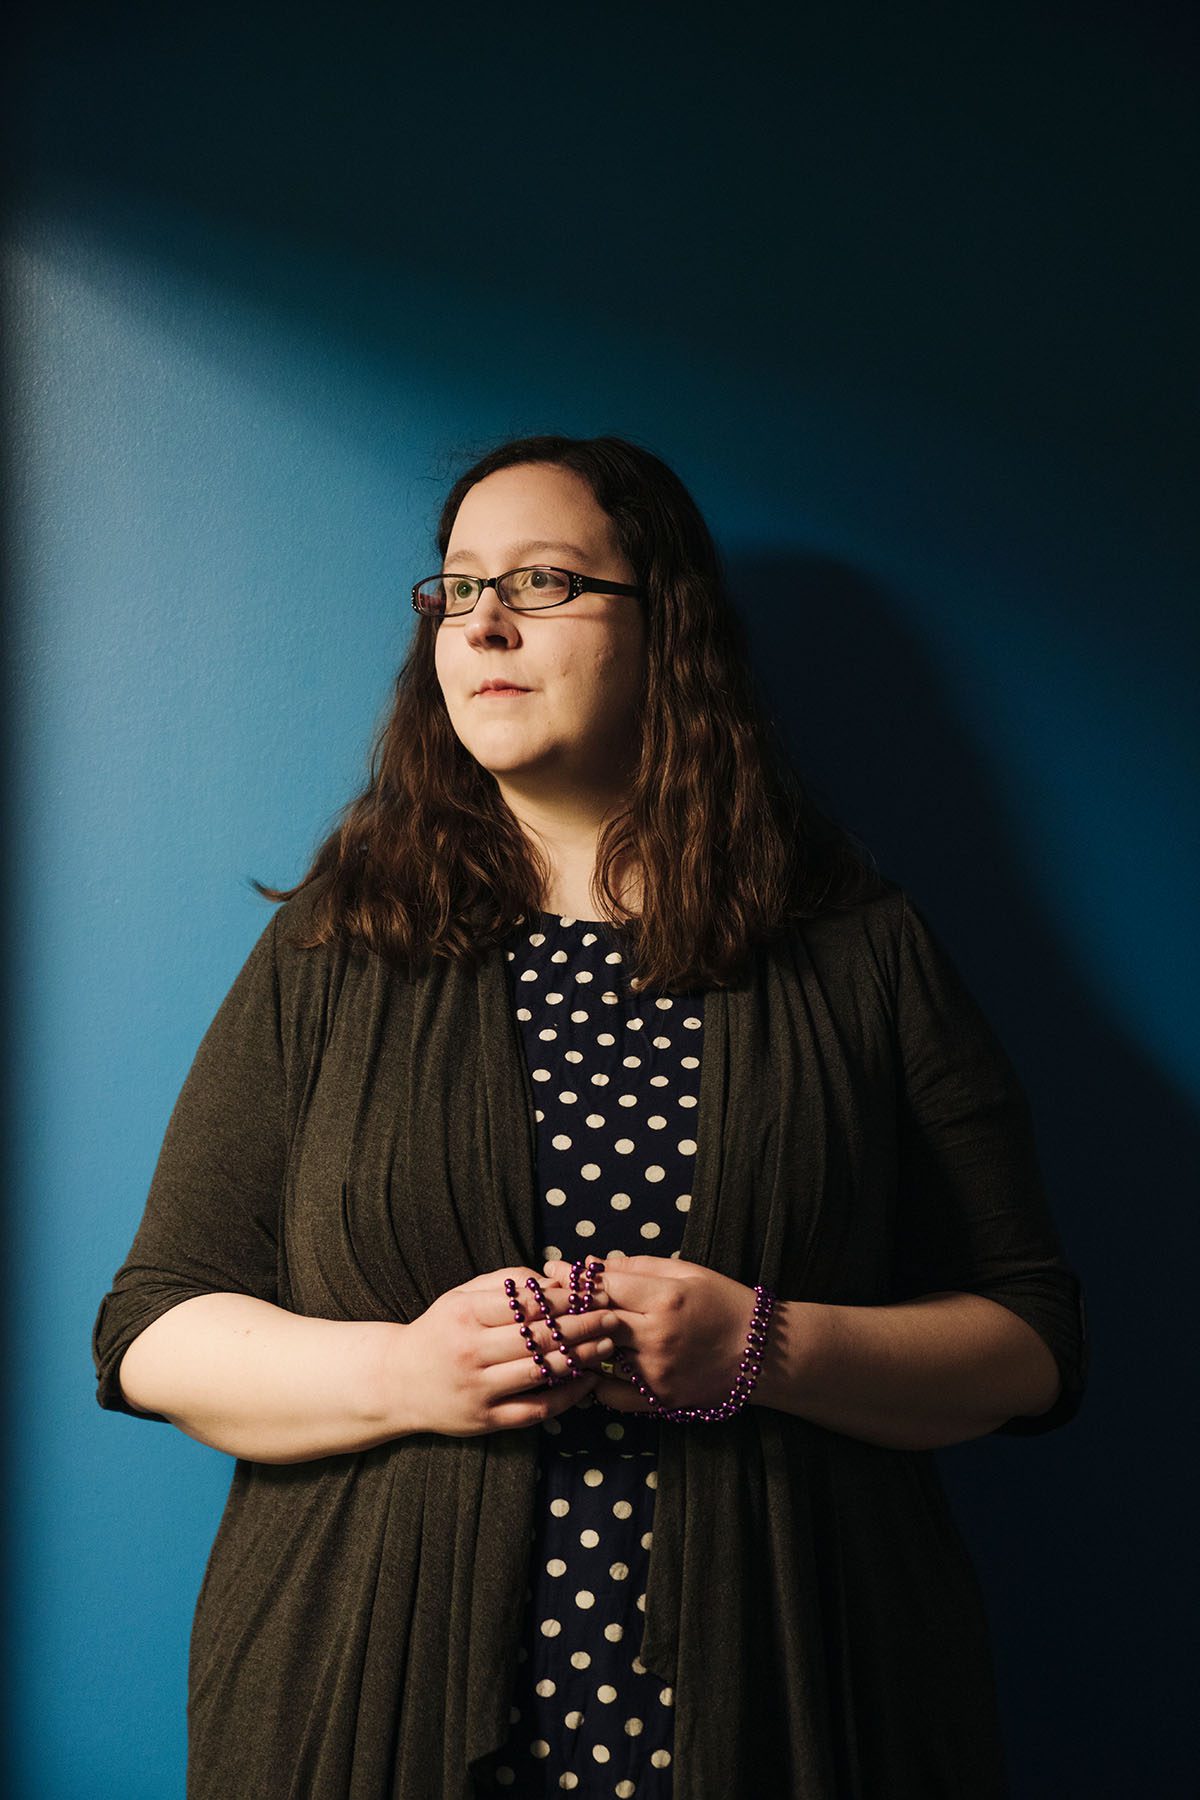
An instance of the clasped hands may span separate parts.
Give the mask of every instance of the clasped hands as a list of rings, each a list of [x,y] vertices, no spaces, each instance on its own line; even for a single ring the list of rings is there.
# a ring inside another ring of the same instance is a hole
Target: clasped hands
[[[619,1254],[604,1258],[605,1269],[595,1277],[590,1309],[615,1313],[613,1375],[602,1375],[592,1390],[596,1399],[619,1411],[649,1413],[654,1409],[621,1372],[618,1357],[623,1355],[661,1403],[671,1408],[716,1405],[727,1397],[738,1375],[756,1298],[753,1288],[701,1265],[670,1257]],[[547,1262],[542,1286],[554,1316],[566,1310],[570,1292],[570,1261],[558,1259]]]

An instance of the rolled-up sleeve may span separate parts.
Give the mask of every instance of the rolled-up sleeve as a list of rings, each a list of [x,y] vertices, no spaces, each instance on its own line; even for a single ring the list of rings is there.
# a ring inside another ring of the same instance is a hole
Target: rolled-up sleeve
[[[1047,1432],[1066,1424],[1078,1411],[1087,1380],[1088,1346],[1083,1288],[1078,1276],[1066,1261],[1043,1185],[1029,1104],[1012,1062],[940,941],[907,895],[901,917],[895,1005],[900,1081],[900,1193],[895,1244],[893,1298],[950,1290],[977,1293],[1006,1306],[1035,1329],[1054,1355],[1063,1385],[1054,1405],[1044,1414],[1013,1416],[996,1430],[1019,1435]]]
[[[100,1406],[159,1421],[163,1416],[131,1407],[121,1391],[118,1374],[123,1353],[144,1328],[179,1302],[206,1292],[239,1292],[275,1302],[278,1288],[278,1223],[286,1163],[286,1086],[276,940],[279,912],[275,913],[261,934],[201,1040],[168,1122],[136,1236],[100,1305],[91,1337]]]

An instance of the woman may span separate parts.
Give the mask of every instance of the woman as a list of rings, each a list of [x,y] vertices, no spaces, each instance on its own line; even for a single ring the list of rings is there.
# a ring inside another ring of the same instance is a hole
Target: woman
[[[660,460],[624,440],[535,437],[501,445],[457,480],[440,516],[440,572],[413,589],[419,621],[365,787],[295,889],[260,889],[278,905],[205,1036],[173,1111],[134,1246],[101,1305],[93,1339],[101,1404],[170,1422],[239,1459],[197,1603],[189,1660],[189,1797],[408,1800],[488,1794],[989,1798],[1006,1792],[982,1597],[928,1452],[993,1430],[1031,1434],[1064,1425],[1079,1406],[1087,1365],[1080,1283],[1064,1262],[1040,1181],[1028,1109],[1013,1067],[919,911],[805,796],[760,709],[712,540],[686,489]]]

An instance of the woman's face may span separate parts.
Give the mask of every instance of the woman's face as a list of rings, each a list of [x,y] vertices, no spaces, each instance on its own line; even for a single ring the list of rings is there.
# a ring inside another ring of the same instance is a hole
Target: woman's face
[[[621,794],[638,760],[634,715],[645,681],[645,626],[641,602],[632,596],[588,593],[543,611],[515,612],[504,607],[489,586],[470,613],[441,619],[435,637],[435,668],[453,728],[468,751],[495,776],[502,789],[532,800]],[[635,585],[637,573],[618,550],[612,524],[581,475],[553,464],[524,464],[493,472],[470,488],[459,506],[442,567],[447,572],[489,577],[538,562]],[[481,684],[496,678],[527,690],[517,695],[480,695]]]

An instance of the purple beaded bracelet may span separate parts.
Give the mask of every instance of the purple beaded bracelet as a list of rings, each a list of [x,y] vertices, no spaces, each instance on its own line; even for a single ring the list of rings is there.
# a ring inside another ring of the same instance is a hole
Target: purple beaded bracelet
[[[717,1422],[730,1418],[745,1406],[756,1384],[767,1339],[769,1320],[777,1296],[765,1286],[755,1285],[755,1307],[748,1332],[746,1350],[728,1398],[714,1407],[669,1408],[661,1403],[618,1350],[613,1357],[650,1406],[651,1414],[667,1422]],[[515,1281],[506,1276],[503,1287],[526,1344],[547,1386],[556,1386],[585,1373],[564,1340],[537,1278],[527,1277],[525,1285],[531,1290],[558,1349],[564,1354],[569,1373],[555,1376],[534,1340],[531,1326],[526,1322]],[[603,1272],[604,1263],[580,1258],[570,1264],[568,1313],[590,1312],[596,1276]],[[617,1412],[623,1410],[599,1401],[606,1410]]]

